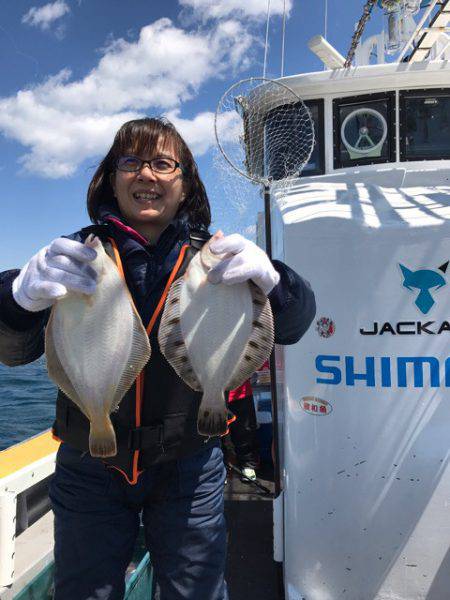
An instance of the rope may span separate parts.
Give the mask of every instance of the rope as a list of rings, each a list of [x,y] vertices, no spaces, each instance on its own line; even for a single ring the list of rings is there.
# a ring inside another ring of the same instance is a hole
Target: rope
[[[370,19],[371,13],[377,0],[367,0],[363,10],[363,13],[358,23],[354,34],[352,40],[347,56],[344,66],[344,68],[350,67],[356,50],[367,22]]]
[[[263,77],[264,79],[266,76],[267,57],[268,49],[268,39],[269,31],[270,9],[270,0],[268,0],[267,16],[266,27],[265,48],[264,56]]]
[[[327,39],[328,23],[328,0],[325,0],[324,20],[324,38]],[[323,69],[325,70],[329,69],[328,68],[326,64],[324,64]]]
[[[283,16],[282,37],[282,46],[281,67],[281,77],[285,76],[284,75],[284,66],[285,44],[285,36],[286,14],[286,0],[283,0]]]

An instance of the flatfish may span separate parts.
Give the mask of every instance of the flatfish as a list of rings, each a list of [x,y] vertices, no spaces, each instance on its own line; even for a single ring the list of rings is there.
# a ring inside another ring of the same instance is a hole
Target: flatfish
[[[151,351],[148,336],[124,282],[114,262],[107,254],[98,238],[91,234],[84,243],[96,250],[97,256],[90,264],[97,273],[97,285],[94,294],[86,294],[70,291],[54,304],[46,330],[45,349],[49,376],[56,384],[80,409],[90,421],[89,450],[93,457],[108,457],[116,455],[117,448],[115,432],[109,414],[117,409],[121,400],[149,359]]]
[[[171,287],[165,305],[158,334],[158,339],[161,351],[176,372],[192,389],[203,392],[198,417],[198,433],[207,436],[221,435],[227,431],[227,408],[223,391],[237,388],[244,382],[264,363],[271,351],[274,339],[273,318],[269,301],[262,291],[252,281],[231,285],[210,283],[207,278],[208,271],[220,262],[226,256],[211,253],[209,246],[212,240],[223,235],[219,230],[192,259],[184,276],[174,282]]]

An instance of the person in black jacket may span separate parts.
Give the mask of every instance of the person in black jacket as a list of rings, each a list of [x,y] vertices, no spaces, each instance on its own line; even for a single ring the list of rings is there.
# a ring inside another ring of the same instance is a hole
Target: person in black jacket
[[[176,374],[159,351],[157,333],[163,304],[171,282],[182,275],[192,257],[209,238],[210,206],[191,151],[173,126],[164,119],[147,118],[126,122],[117,133],[112,146],[95,173],[88,190],[87,210],[93,224],[71,235],[58,238],[37,253],[22,269],[0,273],[0,361],[9,366],[29,363],[44,353],[44,332],[52,304],[70,290],[93,293],[97,280],[90,263],[96,252],[82,243],[91,232],[96,234],[122,271],[134,302],[150,338],[152,356],[136,384],[124,396],[117,411],[111,415],[119,450],[113,458],[100,459],[89,456],[89,422],[76,405],[59,389],[53,433],[62,442],[58,450],[55,473],[50,486],[50,497],[55,518],[55,600],[123,599],[124,579],[142,518],[160,600],[224,600],[228,598],[224,574],[226,551],[226,531],[223,513],[223,488],[225,473],[219,438],[203,438],[197,431],[197,415],[201,394],[190,389]],[[308,283],[282,262],[269,260],[263,251],[237,233],[220,239],[220,250],[231,254],[210,273],[211,281],[229,284],[251,279],[268,295],[274,316],[276,342],[283,345],[297,342],[312,322],[315,312],[314,296]]]

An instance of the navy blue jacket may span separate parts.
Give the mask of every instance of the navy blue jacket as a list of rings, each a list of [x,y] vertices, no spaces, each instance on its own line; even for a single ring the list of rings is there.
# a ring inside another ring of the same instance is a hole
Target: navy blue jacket
[[[181,381],[159,351],[157,337],[158,321],[150,337],[152,356],[145,370],[142,422],[135,423],[135,385],[121,401],[119,411],[111,416],[118,438],[119,456],[104,461],[121,470],[131,483],[136,479],[135,453],[139,451],[138,469],[160,462],[180,457],[194,451],[205,441],[196,431],[196,416],[202,393],[195,392]],[[127,284],[145,327],[150,320],[183,245],[192,242],[193,231],[185,219],[179,218],[173,221],[162,234],[156,246],[144,245],[118,223],[119,215],[109,210],[103,210],[101,224],[86,228],[67,237],[83,242],[93,230],[104,240],[111,236],[115,241],[121,257]],[[0,274],[0,361],[9,366],[29,363],[44,353],[44,330],[50,311],[31,313],[18,306],[12,296],[11,285],[19,270],[11,270]],[[272,261],[280,276],[280,282],[269,295],[275,323],[275,342],[279,344],[292,344],[298,341],[308,328],[315,314],[315,300],[309,284],[281,261]],[[54,432],[58,437],[80,449],[87,450],[89,427],[87,419],[63,393],[59,391]],[[183,272],[196,249],[192,250],[179,274]],[[208,238],[209,234],[204,230],[199,237]]]

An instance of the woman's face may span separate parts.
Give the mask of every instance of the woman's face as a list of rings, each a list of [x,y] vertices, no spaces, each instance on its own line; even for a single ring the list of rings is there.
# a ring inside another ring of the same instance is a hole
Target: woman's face
[[[155,232],[159,235],[174,218],[180,205],[184,201],[183,184],[183,176],[179,167],[171,174],[164,174],[153,172],[148,164],[144,164],[140,171],[134,172],[116,170],[111,179],[112,186],[121,212],[133,228],[145,235],[146,231]],[[163,144],[159,141],[153,153],[146,153],[138,156],[144,161],[149,161],[158,157],[172,158],[178,161],[173,145],[169,141]],[[131,151],[127,154],[134,155]]]

